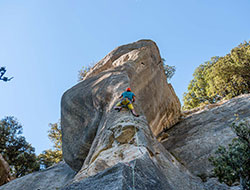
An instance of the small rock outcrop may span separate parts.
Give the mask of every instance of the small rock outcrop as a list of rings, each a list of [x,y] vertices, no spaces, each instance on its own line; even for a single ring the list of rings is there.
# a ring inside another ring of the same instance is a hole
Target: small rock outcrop
[[[0,153],[0,185],[2,185],[10,181],[11,180],[10,169],[8,164],[4,159]]]
[[[61,162],[61,163],[55,165],[43,171],[35,172],[16,179],[11,181],[8,183],[2,186],[0,186],[0,190],[59,190],[72,180],[75,175],[75,173],[65,162]]]
[[[190,171],[197,176],[202,176],[205,178],[210,175],[213,168],[211,164],[208,160],[209,156],[213,156],[219,145],[225,146],[230,143],[235,136],[235,134],[230,127],[231,123],[236,120],[238,122],[244,119],[246,120],[250,120],[250,94],[245,94],[224,102],[211,106],[204,107],[204,109],[186,116],[183,121],[182,121],[169,130],[165,132],[169,135],[166,139],[162,141],[163,146],[169,151]]]

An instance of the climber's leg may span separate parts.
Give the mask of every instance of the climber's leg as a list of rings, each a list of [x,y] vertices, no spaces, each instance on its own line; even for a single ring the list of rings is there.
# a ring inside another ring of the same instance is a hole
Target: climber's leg
[[[131,112],[135,117],[139,117],[138,113],[137,115],[136,113],[132,104],[133,103],[129,103],[127,106]]]
[[[122,107],[122,105],[120,101],[115,107],[114,109],[119,111],[117,112],[121,111]]]
[[[123,99],[116,105],[114,109],[117,110],[119,111],[117,112],[121,111],[122,108],[128,106],[126,105],[130,103],[130,101],[126,98]]]
[[[139,117],[138,113],[137,115],[134,109],[130,111],[133,113],[132,114],[136,117]]]

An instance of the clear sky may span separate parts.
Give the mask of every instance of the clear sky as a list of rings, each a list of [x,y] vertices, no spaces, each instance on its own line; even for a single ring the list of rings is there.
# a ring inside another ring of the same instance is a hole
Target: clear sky
[[[47,138],[48,124],[57,122],[60,117],[60,102],[62,93],[77,83],[78,72],[81,68],[99,60],[116,47],[142,39],[152,39],[158,44],[162,57],[165,58],[167,64],[176,66],[177,70],[171,82],[179,98],[181,99],[196,67],[208,60],[213,56],[223,56],[236,46],[245,40],[250,41],[250,0],[179,0],[173,1],[167,0],[63,0],[0,0],[0,66],[6,66],[7,70],[6,76],[14,76],[13,80],[9,82],[0,81],[0,119],[9,115],[15,116],[23,126],[25,139],[34,146],[37,154],[46,149],[51,148],[52,145]]]

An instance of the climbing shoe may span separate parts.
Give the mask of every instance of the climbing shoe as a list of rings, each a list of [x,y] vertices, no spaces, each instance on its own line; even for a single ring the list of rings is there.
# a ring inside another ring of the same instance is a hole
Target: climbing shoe
[[[116,107],[115,110],[118,110],[116,111],[120,112],[122,108],[120,108]]]

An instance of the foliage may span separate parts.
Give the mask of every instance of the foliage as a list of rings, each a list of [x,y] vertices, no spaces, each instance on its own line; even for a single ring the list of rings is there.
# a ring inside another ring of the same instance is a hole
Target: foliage
[[[197,68],[196,69],[193,75],[194,77],[194,79],[192,79],[188,86],[188,93],[184,93],[184,109],[191,109],[205,104],[214,103],[217,101],[216,96],[210,96],[208,90],[209,85],[208,84],[207,80],[207,75],[210,68],[218,61],[219,57],[212,57],[211,60],[202,64]]]
[[[53,151],[52,149],[46,150],[38,156],[40,160],[41,166],[41,168],[47,168],[58,162],[62,161],[62,140],[61,127],[60,122],[53,124],[49,124],[50,128],[49,132],[48,130],[48,135],[49,139],[53,142]]]
[[[48,136],[50,140],[54,143],[54,148],[57,150],[62,150],[62,139],[61,126],[59,121],[58,123],[52,124],[51,123],[49,124],[50,130],[48,132]]]
[[[0,67],[0,80],[2,80],[6,82],[11,80],[12,78],[13,80],[13,77],[9,78],[8,77],[4,77],[4,75],[6,72],[7,71],[5,67]]]
[[[250,125],[249,121],[239,123],[237,126],[234,122],[231,126],[237,136],[227,148],[220,146],[215,153],[216,157],[208,158],[215,167],[213,171],[214,175],[217,176],[220,182],[224,182],[229,185],[231,185],[236,182],[240,182],[244,190],[250,190]]]
[[[231,50],[231,53],[223,57],[212,57],[211,60],[200,65],[195,71],[193,75],[194,77],[189,84],[187,93],[184,93],[184,97],[183,100],[184,104],[183,108],[184,110],[193,108],[207,104],[217,102],[222,99],[229,99],[236,96],[250,92],[250,44],[246,42]]]
[[[43,151],[43,153],[42,153],[38,156],[41,164],[41,169],[44,169],[49,167],[56,163],[60,162],[61,160],[62,162],[62,151],[58,150],[55,150],[50,149]]]
[[[170,80],[174,75],[176,70],[175,66],[171,66],[166,64],[166,62],[164,58],[162,58],[163,67],[164,69],[167,80]]]
[[[81,70],[79,71],[78,76],[78,81],[82,81],[88,72],[90,71],[91,67],[92,66],[83,66]]]
[[[6,117],[0,121],[0,152],[3,156],[10,166],[11,171],[12,175],[16,177],[20,177],[32,172],[35,171],[39,170],[39,163],[36,156],[34,152],[35,150],[25,139],[22,135],[21,137],[22,131],[22,125],[13,117],[8,116],[10,117]]]

